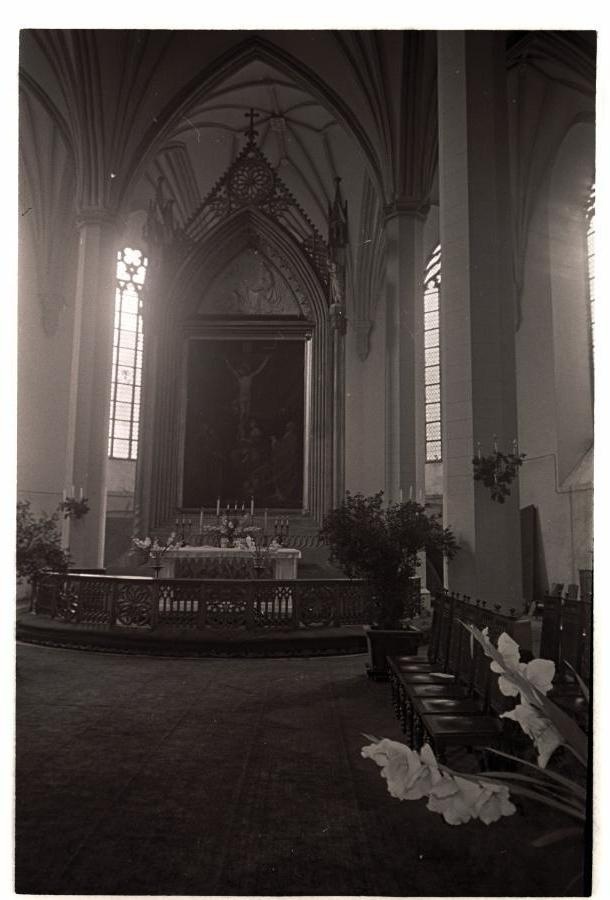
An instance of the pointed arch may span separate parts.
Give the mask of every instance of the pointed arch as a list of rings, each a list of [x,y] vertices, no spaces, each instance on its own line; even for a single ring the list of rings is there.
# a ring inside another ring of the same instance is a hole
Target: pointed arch
[[[342,97],[314,71],[287,51],[257,34],[247,37],[240,43],[212,59],[201,69],[200,73],[171,98],[144,135],[134,155],[134,167],[130,178],[125,180],[122,202],[128,190],[126,185],[135,183],[160,149],[170,138],[177,122],[184,118],[190,107],[204,98],[206,94],[245,66],[253,62],[261,62],[273,67],[293,80],[316,98],[320,105],[330,110],[358,146],[370,175],[377,188],[380,197],[384,197],[382,168],[371,139],[357,117]]]
[[[325,290],[304,251],[290,234],[258,209],[250,207],[238,211],[223,221],[200,243],[195,245],[177,272],[167,296],[167,313],[174,319],[182,319],[189,314],[188,305],[192,306],[207,284],[239,253],[249,248],[261,250],[271,257],[290,285],[299,303],[303,319],[310,321],[312,325],[323,330],[327,327],[327,303]]]

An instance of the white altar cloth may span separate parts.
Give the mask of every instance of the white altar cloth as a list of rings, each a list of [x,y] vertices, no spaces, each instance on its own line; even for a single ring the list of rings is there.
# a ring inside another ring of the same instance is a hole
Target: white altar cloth
[[[206,546],[187,546],[167,551],[163,557],[164,570],[162,578],[175,578],[175,564],[177,560],[186,559],[225,559],[229,560],[242,559],[254,560],[254,553],[246,548],[229,548]],[[265,554],[273,563],[274,579],[279,580],[293,580],[297,578],[297,571],[298,561],[301,557],[301,552],[293,548],[280,547],[276,549],[271,549]]]

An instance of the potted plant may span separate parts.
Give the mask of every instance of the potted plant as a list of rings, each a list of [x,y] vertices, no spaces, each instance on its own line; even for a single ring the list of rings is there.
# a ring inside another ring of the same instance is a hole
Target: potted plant
[[[31,511],[29,501],[17,501],[16,552],[16,564],[17,582],[19,586],[25,581],[31,583],[45,571],[66,572],[69,564],[69,554],[61,547],[61,536],[58,525],[58,511],[50,515],[43,512],[36,518]]]
[[[342,505],[326,514],[319,537],[330,547],[330,559],[339,565],[347,576],[366,579],[372,587],[372,620],[366,631],[370,657],[368,673],[371,678],[386,677],[386,655],[416,653],[419,640],[419,632],[408,625],[408,619],[419,613],[420,599],[417,575],[418,555],[422,550],[439,550],[450,559],[458,549],[454,536],[448,528],[443,528],[437,517],[427,515],[423,506],[411,500],[383,507],[383,491],[370,496],[347,493]]]

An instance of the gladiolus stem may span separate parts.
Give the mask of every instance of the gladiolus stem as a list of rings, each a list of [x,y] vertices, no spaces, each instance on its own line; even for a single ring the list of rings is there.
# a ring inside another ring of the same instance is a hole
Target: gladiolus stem
[[[559,782],[579,795],[584,799],[586,798],[586,792],[584,788],[571,780],[566,778],[558,773],[549,769],[544,769],[545,777]],[[486,747],[484,749],[497,755],[506,758],[533,769],[540,773],[540,767],[530,762],[491,747]]]
[[[552,799],[533,790],[517,785],[511,785],[510,789],[513,794],[519,794],[530,798],[543,804],[559,810],[580,820],[586,823],[586,813],[580,808],[575,807],[569,804]]]

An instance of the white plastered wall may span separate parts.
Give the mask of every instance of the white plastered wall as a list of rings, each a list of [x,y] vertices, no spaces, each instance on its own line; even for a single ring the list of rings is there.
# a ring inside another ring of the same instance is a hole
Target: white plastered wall
[[[539,519],[539,554],[548,585],[558,582],[578,584],[578,570],[592,568],[593,429],[584,206],[593,175],[594,127],[580,122],[569,131],[542,188],[529,227],[521,302],[522,322],[516,337],[520,449],[528,455],[520,473],[520,506],[535,505]]]

